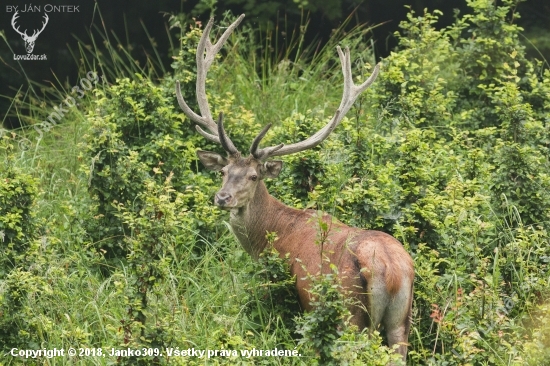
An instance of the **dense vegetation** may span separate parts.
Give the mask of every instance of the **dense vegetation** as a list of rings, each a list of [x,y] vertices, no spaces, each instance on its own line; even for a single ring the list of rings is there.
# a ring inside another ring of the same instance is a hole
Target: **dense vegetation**
[[[210,204],[220,179],[200,166],[195,155],[196,149],[220,150],[197,134],[176,105],[174,83],[180,79],[187,100],[194,100],[194,52],[202,28],[197,24],[184,30],[171,74],[157,75],[153,63],[143,69],[125,58],[126,52],[112,44],[108,57],[82,47],[83,98],[58,122],[48,117],[66,96],[79,97],[69,89],[57,91],[58,100],[28,107],[32,114],[19,117],[34,129],[1,132],[0,201],[0,245],[2,253],[0,276],[0,343],[6,365],[24,362],[9,355],[10,349],[97,348],[161,348],[165,357],[76,356],[85,364],[304,364],[386,365],[394,355],[383,344],[383,333],[370,337],[347,326],[346,302],[339,293],[336,273],[313,279],[317,311],[299,315],[285,261],[270,250],[255,264],[227,229],[228,216]],[[279,179],[267,182],[271,193],[292,207],[322,209],[353,226],[382,230],[401,240],[414,259],[416,270],[415,295],[408,365],[544,365],[550,357],[550,247],[549,243],[550,215],[550,72],[546,63],[527,59],[519,37],[521,29],[512,23],[514,0],[505,0],[500,7],[487,0],[467,0],[473,14],[459,18],[450,28],[434,29],[439,13],[411,14],[401,27],[399,48],[384,60],[379,80],[363,95],[331,137],[317,148],[285,158],[285,168]],[[214,112],[224,111],[232,140],[243,150],[266,122],[275,123],[264,144],[295,142],[317,130],[331,117],[340,99],[342,79],[334,45],[350,46],[356,79],[365,80],[373,63],[364,27],[345,34],[338,31],[322,50],[304,46],[298,33],[282,59],[262,44],[253,28],[242,27],[229,41],[225,53],[209,71],[208,92]],[[227,355],[210,358],[166,357],[165,349],[230,350]],[[241,357],[241,350],[296,350],[302,357]],[[69,358],[41,358],[26,364],[72,364]],[[13,109],[32,102],[19,95],[12,102]],[[232,16],[219,21],[228,25]]]

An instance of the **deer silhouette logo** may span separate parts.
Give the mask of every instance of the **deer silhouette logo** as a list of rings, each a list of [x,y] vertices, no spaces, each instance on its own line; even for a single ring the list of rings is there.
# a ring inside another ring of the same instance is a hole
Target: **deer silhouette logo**
[[[48,22],[49,18],[47,14],[44,14],[44,21],[40,30],[35,29],[31,36],[27,35],[27,29],[23,32],[19,31],[19,26],[16,26],[16,21],[19,16],[17,10],[12,17],[11,25],[16,32],[20,34],[25,43],[25,47],[28,54],[32,53],[34,48],[35,42],[37,38],[45,28]]]

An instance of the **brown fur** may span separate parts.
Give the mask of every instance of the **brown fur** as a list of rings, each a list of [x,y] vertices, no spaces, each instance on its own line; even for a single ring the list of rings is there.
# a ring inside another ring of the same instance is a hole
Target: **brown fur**
[[[232,215],[231,223],[237,237],[249,254],[256,259],[268,244],[265,238],[266,232],[277,232],[278,239],[273,244],[282,256],[290,252],[290,271],[297,276],[297,286],[301,304],[304,309],[311,310],[309,291],[309,282],[306,278],[307,274],[317,274],[321,265],[320,246],[314,243],[319,237],[316,212],[309,210],[301,211],[286,206],[269,195],[264,184],[260,182],[249,206]],[[376,231],[368,231],[349,227],[339,222],[333,222],[329,215],[324,215],[323,220],[328,223],[330,228],[324,251],[332,263],[336,264],[342,277],[342,284],[345,289],[354,293],[370,314],[372,302],[368,287],[369,281],[378,276],[383,277],[387,293],[392,299],[402,287],[404,279],[412,285],[414,274],[412,259],[397,240],[387,234]],[[356,310],[351,321],[361,328],[369,326],[377,328],[379,324],[371,324],[370,316],[363,311]],[[401,306],[408,308],[404,321],[407,336],[410,328],[410,309],[412,305],[412,293],[409,300]],[[242,221],[239,216],[245,214],[249,209],[248,218]],[[329,267],[325,262],[322,269],[325,274],[329,271]],[[242,223],[246,226],[248,234],[243,232]],[[406,355],[406,346],[401,353]],[[360,266],[358,271],[355,261]],[[363,286],[366,281],[367,289]]]
[[[355,305],[350,308],[353,323],[360,328],[377,329],[381,324],[386,330],[389,345],[399,344],[398,351],[405,360],[407,351],[406,344],[410,327],[414,273],[413,261],[400,242],[386,233],[349,227],[326,214],[319,218],[318,213],[311,210],[298,210],[287,206],[270,196],[261,178],[266,166],[254,159],[230,159],[225,166],[219,165],[219,158],[205,152],[199,152],[200,160],[212,169],[225,171],[222,189],[216,195],[216,203],[231,212],[230,223],[234,233],[244,248],[253,258],[257,258],[267,245],[266,233],[274,232],[278,235],[273,245],[283,258],[289,252],[291,273],[298,279],[296,284],[301,305],[306,310],[311,310],[308,275],[331,272],[329,263],[337,266],[344,291],[360,301],[361,306]],[[328,234],[322,248],[318,243],[320,231],[318,223],[320,219],[328,225]]]

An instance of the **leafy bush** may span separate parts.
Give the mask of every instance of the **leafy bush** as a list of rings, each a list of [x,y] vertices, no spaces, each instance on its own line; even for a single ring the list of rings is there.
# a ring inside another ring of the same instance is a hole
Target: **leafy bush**
[[[25,263],[25,257],[31,244],[38,236],[39,225],[35,216],[35,206],[38,193],[38,182],[31,175],[23,173],[14,164],[12,153],[13,147],[11,139],[7,135],[1,137],[0,148],[6,154],[0,167],[0,278],[6,276],[10,269]]]
[[[96,93],[83,125],[90,128],[81,148],[82,169],[80,174],[72,168],[77,156],[72,151],[53,163],[49,159],[60,154],[55,144],[36,147],[35,151],[21,151],[0,168],[0,200],[3,260],[0,294],[2,345],[8,353],[12,344],[27,347],[157,345],[202,349],[299,349],[303,357],[245,359],[239,356],[212,359],[214,364],[303,364],[309,362],[347,364],[383,364],[395,357],[376,333],[369,336],[346,326],[347,312],[335,271],[313,279],[315,310],[301,317],[302,344],[296,340],[294,285],[282,253],[265,252],[259,264],[254,264],[226,229],[226,215],[210,204],[218,182],[196,162],[195,149],[221,150],[196,134],[175,103],[174,82],[181,79],[185,98],[193,104],[195,43],[202,33],[198,22],[183,38],[172,72],[157,85],[143,76],[118,75],[117,82]],[[547,359],[550,239],[549,143],[550,73],[544,63],[526,59],[519,35],[521,30],[513,24],[515,1],[470,0],[471,12],[446,29],[436,29],[440,12],[411,14],[403,24],[399,47],[384,62],[379,79],[363,95],[332,135],[318,148],[284,158],[285,168],[279,179],[268,183],[270,193],[296,208],[311,207],[328,211],[345,223],[368,229],[381,229],[400,239],[415,261],[416,278],[408,363],[415,365],[476,365],[543,364]],[[255,29],[245,27],[231,37],[223,54],[210,70],[207,91],[214,115],[223,110],[229,133],[243,153],[263,124],[274,122],[264,144],[292,143],[312,133],[329,120],[340,98],[342,78],[333,45],[350,45],[355,78],[363,80],[372,57],[361,28],[345,36],[339,30],[326,48],[304,47],[300,37],[288,52],[270,51]],[[36,217],[53,217],[40,242]],[[171,359],[174,364],[203,364],[203,359]],[[61,171],[68,178],[54,190],[50,185]],[[103,250],[118,260],[108,262],[92,248]],[[114,363],[116,359],[92,358],[97,364]],[[14,143],[4,135],[2,148]],[[38,190],[48,193],[36,201]],[[13,145],[6,156],[18,150]]]
[[[170,251],[174,251],[176,246],[184,244],[185,238],[179,227],[186,222],[187,209],[184,204],[185,196],[181,193],[176,193],[171,184],[171,173],[161,187],[153,180],[146,181],[146,190],[137,197],[144,203],[142,208],[138,213],[121,203],[117,204],[117,216],[129,229],[129,234],[124,238],[128,251],[127,259],[128,265],[128,271],[124,292],[127,310],[127,315],[120,321],[124,333],[121,347],[139,347],[164,349],[171,345],[173,336],[170,326],[172,317],[161,314],[149,305],[160,295],[162,282],[168,280],[170,268]],[[127,360],[130,364],[160,364],[160,356],[133,357]],[[163,173],[156,171],[159,176]]]
[[[336,361],[338,365],[349,366],[358,366],[365,365],[374,366],[397,365],[403,365],[401,355],[397,354],[391,349],[382,345],[382,339],[377,331],[370,333],[366,330],[359,332],[356,326],[348,326],[345,329],[343,333],[336,342],[332,356]]]
[[[311,303],[313,310],[305,314],[302,321],[299,323],[297,331],[302,335],[301,343],[313,349],[321,365],[329,365],[337,364],[337,360],[333,357],[333,353],[336,349],[335,343],[338,338],[343,335],[343,331],[345,320],[345,316],[349,315],[342,287],[339,281],[337,268],[331,264],[332,273],[324,274],[317,277],[312,276],[311,280],[312,284],[310,288]]]
[[[271,317],[278,316],[287,329],[294,329],[294,319],[301,310],[296,289],[296,281],[295,277],[291,276],[288,261],[288,254],[285,258],[281,258],[279,254],[275,249],[271,247],[262,252],[259,259],[250,270],[251,279],[249,286],[250,291],[243,301],[246,306],[246,314],[256,330],[267,328],[272,321],[265,321]],[[278,323],[275,319],[274,323]]]
[[[0,309],[2,316],[0,319],[0,347],[6,351],[14,347],[20,348],[27,347],[31,349],[39,348],[40,337],[37,331],[41,322],[48,322],[48,319],[40,314],[35,313],[31,304],[28,300],[42,295],[49,290],[51,290],[42,277],[31,274],[33,273],[16,268],[6,275],[2,282],[0,289]]]
[[[201,174],[193,173],[196,162],[195,147],[192,142],[183,140],[181,118],[174,110],[172,96],[168,97],[165,89],[139,77],[137,80],[122,79],[107,92],[97,91],[96,113],[89,115],[92,127],[84,147],[85,151],[84,160],[88,163],[82,167],[88,176],[90,186],[89,191],[97,205],[96,222],[92,224],[95,240],[103,240],[101,246],[112,256],[125,256],[127,252],[121,240],[127,229],[116,213],[114,204],[121,203],[139,213],[144,203],[140,198],[148,179],[154,179],[160,183],[173,173],[172,185],[187,195],[189,207],[194,207],[197,218],[192,227],[201,229],[203,233],[213,231],[217,216],[208,203],[208,192],[202,192],[196,188],[212,186],[211,180]]]

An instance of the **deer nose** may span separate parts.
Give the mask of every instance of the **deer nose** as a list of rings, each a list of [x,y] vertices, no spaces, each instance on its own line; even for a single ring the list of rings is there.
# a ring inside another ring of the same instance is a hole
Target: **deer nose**
[[[226,204],[232,199],[232,195],[226,192],[220,191],[215,196],[215,203],[220,206],[222,206]]]

